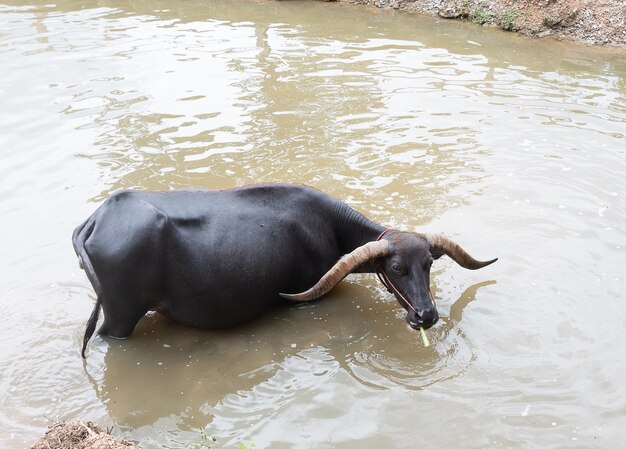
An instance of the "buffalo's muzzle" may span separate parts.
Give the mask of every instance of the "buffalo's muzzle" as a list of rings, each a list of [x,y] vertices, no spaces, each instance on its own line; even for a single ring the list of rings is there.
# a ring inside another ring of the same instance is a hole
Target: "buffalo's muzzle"
[[[421,327],[427,329],[431,327],[437,323],[439,319],[439,315],[437,309],[433,307],[434,308],[429,308],[422,311],[418,314],[412,311],[409,312],[407,316],[407,322],[412,328],[417,330]]]

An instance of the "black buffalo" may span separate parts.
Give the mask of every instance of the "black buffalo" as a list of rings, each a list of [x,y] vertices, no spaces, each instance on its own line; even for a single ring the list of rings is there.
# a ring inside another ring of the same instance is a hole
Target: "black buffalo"
[[[101,306],[106,317],[98,333],[120,338],[130,335],[138,321],[148,311],[155,310],[176,322],[195,327],[215,329],[240,325],[286,299],[296,301],[310,301],[325,295],[351,272],[377,273],[385,285],[408,312],[407,321],[414,328],[428,328],[438,321],[438,313],[430,291],[430,270],[433,260],[445,254],[467,269],[479,269],[495,261],[479,262],[445,236],[391,230],[374,223],[342,202],[312,188],[293,185],[256,185],[223,191],[185,190],[161,192],[119,191],[106,200],[73,234],[73,246],[98,298],[87,324],[82,350],[84,358],[86,346],[95,329]]]

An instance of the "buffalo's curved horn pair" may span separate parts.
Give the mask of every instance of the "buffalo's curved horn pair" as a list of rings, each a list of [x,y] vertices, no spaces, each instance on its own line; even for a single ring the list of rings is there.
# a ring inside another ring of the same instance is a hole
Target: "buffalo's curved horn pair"
[[[325,295],[356,268],[366,262],[389,254],[389,243],[385,239],[366,243],[343,257],[311,288],[303,292],[295,294],[280,293],[280,296],[289,300],[300,302],[312,301]],[[428,242],[431,252],[436,255],[446,254],[464,268],[474,270],[484,267],[496,261],[498,258],[487,261],[479,261],[475,259],[456,243],[441,234],[417,234]]]
[[[337,285],[342,280],[356,268],[366,262],[389,254],[389,243],[385,240],[367,242],[350,253],[345,255],[311,288],[301,293],[293,294],[280,293],[281,297],[294,301],[303,302],[315,300],[325,295]]]
[[[498,260],[497,258],[487,261],[479,261],[475,259],[456,243],[443,235],[439,234],[427,234],[423,235],[429,244],[431,253],[440,254],[446,254],[462,267],[467,269],[474,270],[482,268],[493,263]]]

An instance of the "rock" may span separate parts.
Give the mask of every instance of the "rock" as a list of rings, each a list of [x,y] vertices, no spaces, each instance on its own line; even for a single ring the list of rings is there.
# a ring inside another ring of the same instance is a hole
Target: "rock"
[[[448,1],[441,6],[440,10],[439,8],[438,14],[440,17],[452,19],[468,16],[468,12],[465,6],[457,1]]]
[[[577,17],[580,10],[580,4],[576,2],[571,2],[567,8],[562,8],[551,11],[545,15],[543,21],[544,25],[550,28],[571,26],[575,22]]]
[[[572,25],[575,21],[577,17],[580,10],[580,5],[576,2],[572,7],[572,9],[565,16],[561,22],[562,27],[563,26],[568,26]]]
[[[549,29],[540,32],[535,35],[536,37],[541,38],[546,37],[554,33],[553,32],[553,31]]]

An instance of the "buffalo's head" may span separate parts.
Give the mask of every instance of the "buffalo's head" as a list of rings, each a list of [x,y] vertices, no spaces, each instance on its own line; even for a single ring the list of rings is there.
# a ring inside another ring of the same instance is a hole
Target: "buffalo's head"
[[[422,327],[427,329],[435,324],[440,318],[430,288],[430,271],[433,261],[446,254],[464,268],[475,270],[486,266],[496,261],[497,259],[482,262],[475,259],[453,241],[440,234],[423,234],[393,230],[385,232],[378,240],[366,243],[343,257],[309,290],[296,294],[281,294],[282,297],[299,302],[309,301],[319,298],[327,293],[349,274],[365,264],[369,264],[377,273],[383,283],[407,311],[407,322],[415,329]]]

